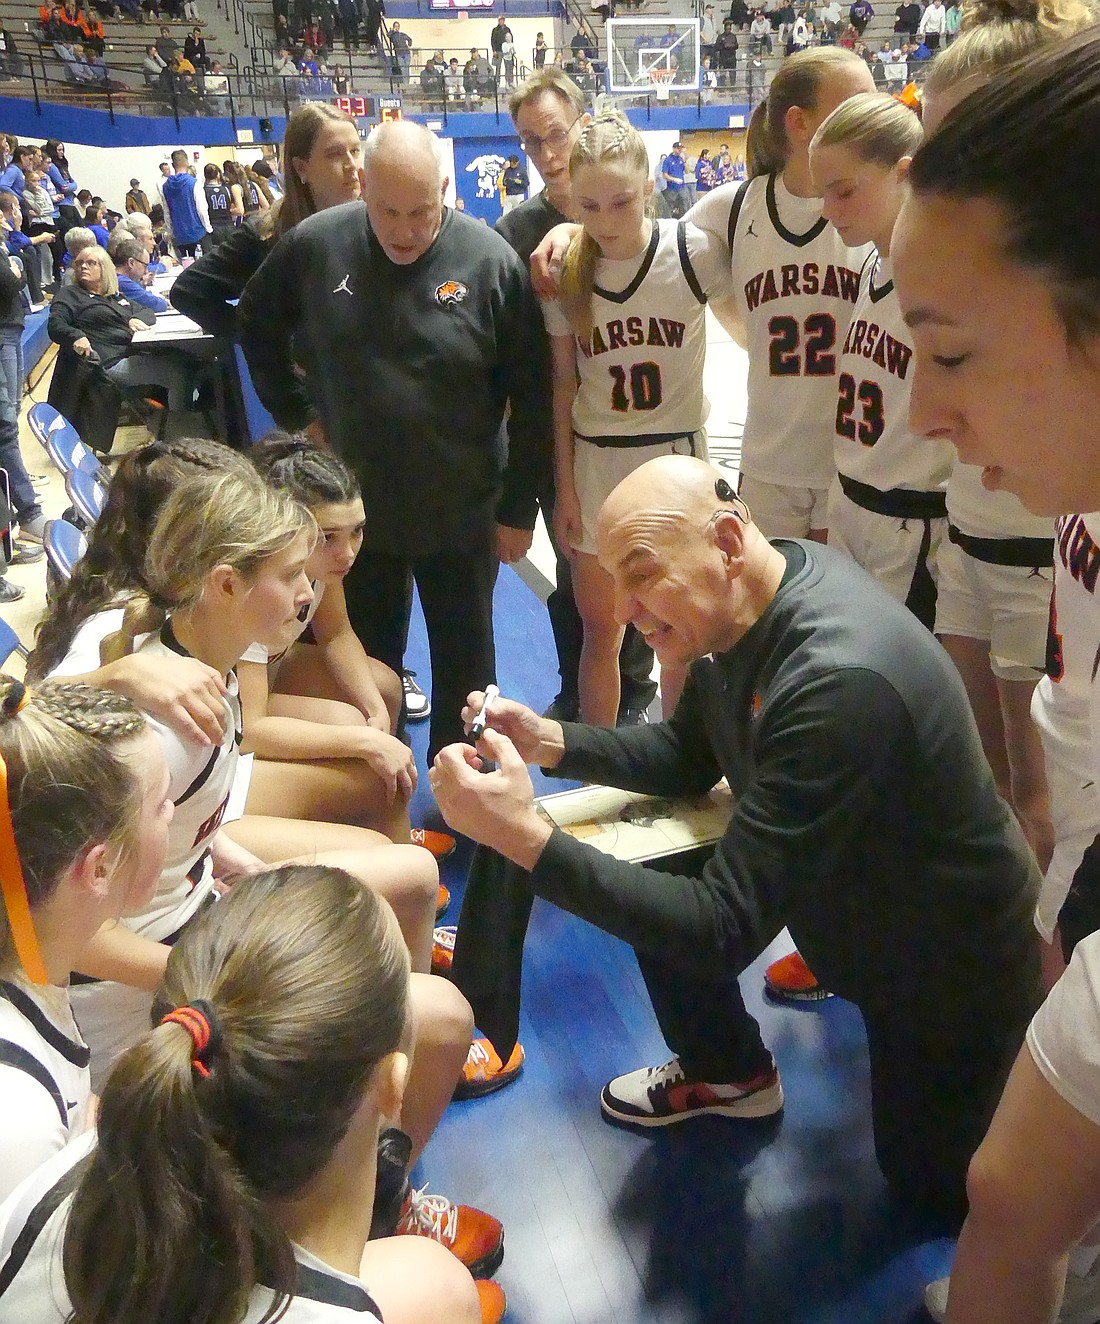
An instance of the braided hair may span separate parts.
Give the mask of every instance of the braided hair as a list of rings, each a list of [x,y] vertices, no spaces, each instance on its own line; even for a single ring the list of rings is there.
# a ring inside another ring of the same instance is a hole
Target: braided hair
[[[358,481],[345,464],[333,453],[315,446],[302,436],[277,431],[269,434],[249,450],[249,458],[263,477],[273,486],[287,493],[309,509],[326,504],[344,504],[355,500],[361,495]]]
[[[49,900],[67,869],[90,844],[109,843],[124,859],[136,846],[144,787],[119,750],[146,730],[145,718],[129,700],[115,693],[84,684],[48,681],[32,689],[10,676],[0,673],[0,751],[7,769],[7,789],[15,838],[31,910]],[[11,968],[14,956],[6,912],[0,907],[0,968]]]
[[[599,110],[593,120],[583,128],[570,156],[570,176],[574,177],[579,167],[621,163],[637,171],[647,180],[649,176],[649,162],[644,140],[621,111],[614,109]],[[601,254],[600,245],[583,229],[573,239],[564,257],[560,281],[559,300],[562,310],[575,333],[587,341],[592,332],[592,298],[597,267]]]
[[[250,473],[250,466],[240,454],[219,443],[202,439],[182,439],[153,443],[122,457],[112,478],[104,510],[91,531],[86,554],[77,562],[71,578],[60,587],[39,627],[35,647],[28,664],[28,677],[34,682],[49,674],[65,657],[80,626],[98,612],[124,604],[137,593],[145,591],[143,567],[150,538],[160,510],[176,486],[191,474]]]

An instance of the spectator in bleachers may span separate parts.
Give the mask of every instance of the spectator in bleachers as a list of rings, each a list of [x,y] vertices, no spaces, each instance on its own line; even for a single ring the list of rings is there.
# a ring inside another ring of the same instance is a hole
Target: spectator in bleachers
[[[11,189],[0,189],[0,219],[3,223],[5,244],[9,255],[22,261],[32,311],[37,311],[45,306],[42,289],[42,262],[39,249],[49,241],[45,234],[34,240],[23,232],[22,201]]]
[[[303,47],[303,55],[313,54],[318,62],[323,60],[328,53],[323,31],[317,22],[313,21],[304,28],[301,34],[300,40]]]
[[[53,218],[54,207],[50,196],[42,186],[42,177],[36,168],[25,171],[25,187],[22,203],[23,207],[25,232],[39,244],[38,253],[41,264],[41,282],[44,289],[52,287],[54,280],[54,267],[52,247],[56,234]]]
[[[869,0],[854,0],[849,11],[849,21],[855,29],[858,36],[862,36],[870,20],[874,16],[875,12]]]
[[[80,16],[73,0],[66,0],[58,16],[61,38],[64,43],[71,48],[75,48],[80,42],[83,35],[80,28]]]
[[[13,33],[4,27],[4,20],[0,16],[0,73],[11,78],[17,78],[22,76],[24,72],[24,63],[23,58],[18,51]]]
[[[895,9],[895,16],[894,33],[903,34],[911,38],[917,35],[921,14],[921,7],[917,0],[905,0]]]
[[[444,80],[448,101],[456,104],[462,102],[464,91],[463,71],[459,66],[457,57],[451,57],[444,72]]]
[[[91,231],[98,244],[105,249],[108,241],[108,232],[103,222],[105,207],[101,204],[92,202],[86,208],[84,217],[85,227]]]
[[[155,45],[149,45],[146,49],[146,53],[141,66],[147,84],[152,87],[158,87],[163,86],[162,76],[167,68],[167,62],[163,59]]]
[[[196,71],[209,68],[210,62],[207,55],[205,41],[200,28],[195,27],[185,40],[183,51],[184,56],[195,67]]]
[[[765,52],[770,55],[773,49],[772,40],[772,27],[770,21],[762,10],[758,10],[750,24],[749,31],[752,53],[757,54]]]
[[[148,278],[148,256],[144,247],[123,225],[111,233],[108,243],[108,252],[114,264],[119,291],[132,302],[155,313],[165,312],[169,308],[168,302],[145,287]]]
[[[751,15],[747,0],[731,0],[731,3],[728,16],[731,23],[740,31],[746,30],[749,24]]]
[[[214,60],[203,80],[203,90],[208,107],[217,115],[228,116],[231,109],[229,79],[218,60]]]
[[[921,18],[918,30],[919,35],[923,36],[930,51],[935,52],[939,47],[946,30],[946,9],[941,0],[930,0]]]
[[[436,65],[434,56],[427,59],[420,73],[420,82],[422,101],[427,109],[441,111],[445,100],[445,79],[443,67]]]
[[[61,10],[58,0],[48,0],[39,8],[39,24],[43,40],[50,44],[62,37],[62,29],[60,20]]]
[[[349,54],[353,49],[357,51],[359,47],[359,35],[360,15],[359,10],[354,0],[338,0],[336,12],[336,24],[346,50]]]
[[[86,56],[89,51],[98,56],[103,56],[105,48],[105,32],[100,18],[86,10],[82,10],[80,14],[80,29],[83,39],[83,44]]]
[[[407,33],[401,30],[399,21],[395,21],[391,26],[390,34],[392,47],[398,68],[398,76],[401,82],[408,82],[410,75],[412,39]]]
[[[298,69],[288,50],[283,48],[276,53],[274,64],[274,74],[283,81],[288,90],[290,85],[288,80],[296,80],[298,75]]]
[[[737,35],[733,30],[733,20],[727,18],[723,23],[723,31],[718,35],[715,45],[715,57],[717,81],[719,86],[731,86],[735,83],[739,41]]]
[[[961,0],[953,0],[947,8],[945,19],[945,44],[950,45],[958,35],[963,17],[963,5]]]
[[[165,25],[160,28],[160,34],[157,38],[155,44],[157,52],[166,66],[170,64],[172,59],[179,51],[178,42],[172,37],[169,26]]]

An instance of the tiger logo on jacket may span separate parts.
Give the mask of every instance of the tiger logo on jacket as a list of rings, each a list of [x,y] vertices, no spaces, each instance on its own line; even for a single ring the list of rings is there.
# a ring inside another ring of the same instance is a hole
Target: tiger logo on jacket
[[[441,307],[456,306],[465,300],[468,294],[468,286],[459,281],[449,280],[438,286],[435,291],[435,298]]]

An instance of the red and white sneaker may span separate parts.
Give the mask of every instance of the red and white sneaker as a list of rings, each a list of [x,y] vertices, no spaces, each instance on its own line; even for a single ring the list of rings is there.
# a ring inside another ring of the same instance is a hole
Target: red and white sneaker
[[[448,977],[451,971],[457,930],[456,926],[437,926],[433,932],[433,944],[430,971],[433,975]]]
[[[717,1115],[735,1118],[761,1118],[780,1112],[784,1101],[779,1074],[773,1063],[770,1069],[745,1082],[717,1084],[687,1079],[677,1057],[660,1067],[642,1068],[616,1078],[603,1088],[600,1099],[602,1112],[611,1120],[646,1127],[670,1125],[704,1115]]]
[[[421,828],[416,828],[411,830],[410,839],[411,843],[425,848],[438,860],[446,859],[456,850],[456,842],[454,837],[448,834],[433,830]]]
[[[418,1191],[411,1188],[403,1203],[396,1234],[424,1236],[436,1241],[454,1253],[475,1278],[488,1278],[496,1271],[504,1257],[504,1234],[501,1222],[485,1212],[468,1206],[455,1204],[442,1195],[426,1195],[427,1185]]]
[[[480,1097],[499,1090],[512,1083],[522,1071],[524,1060],[524,1049],[517,1041],[507,1062],[503,1063],[488,1038],[475,1038],[472,1043],[462,1075],[453,1095],[454,1100],[463,1100]]]
[[[767,967],[765,974],[765,992],[775,1000],[795,1002],[824,1000],[833,996],[817,979],[799,952],[795,951]]]

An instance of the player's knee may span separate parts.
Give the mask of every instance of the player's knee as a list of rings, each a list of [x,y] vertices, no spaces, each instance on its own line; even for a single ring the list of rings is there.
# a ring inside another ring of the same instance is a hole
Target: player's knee
[[[434,975],[414,975],[413,979],[418,1041],[453,1048],[464,1057],[472,1039],[474,1026],[473,1012],[469,1002],[452,981]]]

